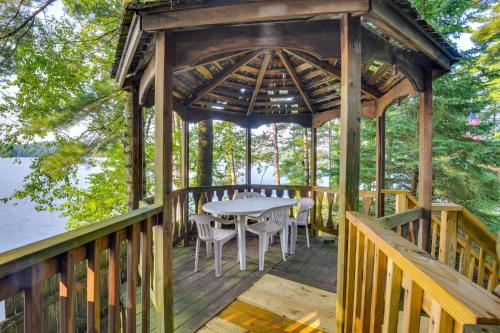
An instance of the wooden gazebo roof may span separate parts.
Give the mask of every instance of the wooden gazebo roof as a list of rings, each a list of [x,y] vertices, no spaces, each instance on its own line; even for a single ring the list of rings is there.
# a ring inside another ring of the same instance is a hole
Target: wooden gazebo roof
[[[310,127],[315,121],[321,123],[339,115],[340,95],[340,48],[338,38],[340,28],[333,15],[307,14],[298,12],[283,20],[272,17],[270,21],[234,22],[230,16],[221,16],[221,22],[207,14],[206,22],[196,17],[201,11],[219,6],[263,3],[267,5],[277,1],[234,1],[185,0],[129,4],[123,19],[121,35],[112,72],[122,86],[139,79],[140,103],[147,106],[153,104],[154,48],[154,32],[165,28],[176,33],[176,66],[173,79],[175,110],[184,120],[195,121],[211,118],[229,120],[244,126],[254,127],[267,122],[293,122]],[[422,66],[432,66],[435,77],[447,72],[452,63],[457,61],[459,54],[413,10],[407,1],[363,0],[358,3],[369,3],[371,7],[357,13],[363,15],[362,48],[362,98],[364,116],[374,117],[377,111],[373,104],[398,84],[411,85],[418,90],[423,89]],[[406,36],[390,25],[388,18],[395,21],[402,19],[422,41],[415,46]],[[337,1],[324,2],[313,0],[325,8]],[[221,7],[221,12],[231,9]],[[183,26],[182,19],[188,22]]]

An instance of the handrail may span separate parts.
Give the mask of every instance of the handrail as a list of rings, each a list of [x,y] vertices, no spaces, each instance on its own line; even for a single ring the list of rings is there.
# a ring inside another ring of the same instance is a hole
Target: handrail
[[[398,326],[401,288],[405,290],[403,306],[402,325],[403,331],[417,331],[421,323],[421,309],[431,318],[429,332],[462,332],[469,325],[500,325],[500,299],[470,281],[448,266],[430,257],[429,254],[407,240],[382,226],[377,220],[358,212],[347,212],[348,222],[346,280],[345,322],[347,333],[354,328],[364,331],[363,327],[374,327],[374,331],[381,331],[382,325],[387,332],[395,331]],[[376,316],[384,312],[383,321]]]
[[[165,276],[167,269],[163,244],[168,242],[169,233],[164,226],[163,211],[163,204],[154,204],[114,217],[110,219],[71,231],[12,250],[0,254],[0,301],[24,294],[23,314],[25,332],[38,332],[42,330],[45,307],[43,295],[49,294],[59,298],[59,327],[61,332],[74,332],[81,328],[76,316],[77,304],[86,304],[86,326],[89,331],[99,331],[102,311],[106,308],[109,331],[120,331],[123,317],[127,331],[135,331],[137,325],[136,306],[142,306],[142,325],[148,330],[151,318],[150,304],[163,303],[164,292],[153,294],[158,299],[152,300],[150,294],[152,280],[158,290],[165,290],[167,283]],[[163,308],[155,307],[158,326],[168,317]],[[126,307],[121,305],[120,292],[124,276],[126,292]],[[142,301],[138,304],[136,298],[137,294],[139,270],[142,278],[141,289]],[[107,304],[101,304],[102,292],[107,289]],[[126,277],[121,273],[123,261],[126,261]],[[60,289],[50,287],[55,278]],[[122,244],[126,246],[126,256],[121,250]],[[86,293],[76,293],[85,288]],[[101,278],[107,272],[107,279]],[[153,259],[153,246],[156,254]]]
[[[29,244],[24,246],[0,253],[0,278],[16,272],[65,252],[121,230],[155,215],[159,214],[162,210],[162,204],[156,204],[154,205],[137,209],[111,218],[107,220],[62,233],[58,235]]]
[[[391,229],[413,222],[417,221],[418,219],[422,217],[422,208],[413,208],[413,209],[399,213],[386,216],[378,219],[379,224],[380,223],[389,229]]]

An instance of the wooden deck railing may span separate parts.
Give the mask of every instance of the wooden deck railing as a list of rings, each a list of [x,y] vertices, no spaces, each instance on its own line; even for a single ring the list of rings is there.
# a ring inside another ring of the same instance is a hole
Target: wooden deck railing
[[[24,294],[24,332],[41,332],[43,327],[45,331],[75,332],[87,328],[89,332],[100,331],[103,314],[107,313],[106,323],[110,332],[120,331],[121,325],[128,332],[136,332],[136,316],[139,270],[142,277],[141,287],[142,327],[148,332],[150,320],[151,283],[155,274],[153,263],[153,240],[161,236],[161,232],[153,238],[154,229],[162,228],[162,205],[151,205],[111,219],[59,235],[0,254],[0,300],[5,300],[20,293]],[[58,280],[58,298],[59,308],[56,315],[58,322],[55,326],[47,327],[47,298],[42,298],[42,290],[48,282],[54,278]],[[77,295],[87,294],[82,302],[77,302]],[[125,308],[125,313],[120,313],[120,308]],[[124,305],[120,306],[121,299],[125,300]]]
[[[155,293],[155,265],[161,266],[153,257],[153,245],[161,243],[162,208],[145,199],[140,209],[111,219],[0,254],[0,301],[24,294],[23,312],[25,331],[30,332],[41,324],[41,318],[48,307],[41,298],[48,284],[59,284],[58,290],[53,293],[58,301],[51,303],[51,309],[58,303],[56,326],[63,332],[73,332],[75,327],[98,327],[105,314],[110,328],[124,326],[128,331],[135,327],[135,309],[138,305],[136,298],[137,280],[141,278],[142,312],[143,329],[147,331],[150,316],[149,305],[161,301]],[[499,283],[498,267],[499,263],[494,235],[466,209],[457,205],[441,204],[434,206],[432,220],[432,243],[429,253],[473,282],[492,292]],[[194,187],[172,191],[173,244],[187,244],[195,233],[194,226],[189,223],[188,215],[199,210],[204,202],[231,198],[235,192],[252,190],[268,196],[287,197],[312,197],[316,204],[311,215],[311,226],[315,232],[324,232],[335,235],[338,229],[337,210],[338,193],[335,189],[307,186],[238,185],[234,186]],[[386,200],[394,203],[393,210],[397,213],[378,220],[379,228],[383,225],[395,231],[394,236],[400,235],[415,243],[421,212],[414,197],[405,191],[385,190]],[[360,198],[365,216],[372,213],[376,193],[361,191]],[[374,245],[365,250],[364,245],[357,250],[366,263],[366,255],[372,256],[377,252]],[[367,238],[364,227],[356,227],[357,236]],[[126,300],[122,306],[128,313],[120,314],[120,299]],[[120,323],[120,317],[126,319],[125,323]],[[359,214],[350,217],[361,218]]]
[[[500,324],[500,299],[494,295],[479,287],[450,267],[434,259],[430,255],[399,235],[384,227],[382,222],[357,212],[348,212],[347,258],[345,271],[346,294],[343,318],[345,332],[420,332],[421,328],[428,327],[428,332],[490,332],[494,325]],[[402,213],[398,218],[409,223],[415,219],[415,213]]]
[[[497,240],[494,234],[475,216],[463,206],[446,203],[433,204],[431,244],[428,252],[433,256],[462,274],[480,286],[493,292],[500,282],[499,269],[499,259],[496,249]],[[396,232],[416,244],[416,231],[418,227],[417,221],[420,216],[414,215],[414,220],[393,219],[393,223],[389,227],[394,228]],[[415,214],[417,203],[417,199],[407,192],[396,193],[396,212],[406,212],[406,214]],[[392,216],[386,216],[382,221],[389,221]]]
[[[496,237],[473,214],[463,207],[451,204],[433,205],[432,226],[432,237],[431,248],[427,250],[431,255],[452,267],[482,287],[492,291],[497,287],[500,281],[499,271],[499,259],[496,253]],[[178,200],[184,205],[183,200],[190,200],[190,212],[199,211],[204,202],[231,198],[235,192],[249,190],[261,193],[266,196],[288,197],[292,198],[301,197],[312,197],[316,202],[311,218],[311,224],[313,231],[336,235],[338,228],[337,214],[338,192],[335,188],[330,188],[314,186],[270,185],[228,185],[230,186],[192,187],[182,194],[187,198]],[[417,199],[407,191],[387,189],[383,191],[387,202],[393,204],[386,209],[398,213],[406,212],[407,218],[411,218],[411,222],[402,223],[400,218],[392,219],[393,214],[379,220],[412,242],[417,243],[418,221],[420,214]],[[363,212],[368,215],[374,215],[375,192],[369,191],[360,191],[360,199]],[[176,230],[192,230],[192,226],[181,227],[180,221]]]

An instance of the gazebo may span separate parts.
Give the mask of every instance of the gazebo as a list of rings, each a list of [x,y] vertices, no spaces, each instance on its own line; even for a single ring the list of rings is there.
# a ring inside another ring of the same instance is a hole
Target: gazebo
[[[377,166],[376,191],[377,217],[383,214],[385,111],[393,102],[409,95],[420,97],[419,121],[419,175],[418,206],[423,209],[418,228],[418,244],[425,249],[430,247],[432,198],[432,80],[448,72],[460,55],[415,12],[407,1],[362,0],[358,1],[191,1],[130,3],[125,13],[113,71],[119,85],[131,91],[134,103],[134,179],[135,206],[138,206],[142,191],[142,133],[141,106],[154,106],[156,123],[156,187],[155,202],[162,203],[166,212],[163,216],[169,223],[172,186],[172,113],[177,112],[185,123],[211,119],[231,121],[247,129],[247,185],[250,185],[251,159],[251,128],[274,122],[296,123],[312,129],[312,167],[311,186],[315,186],[316,128],[332,118],[340,118],[341,145],[340,150],[339,222],[338,295],[343,295],[346,233],[346,211],[358,211],[359,185],[360,118],[365,117],[377,118]],[[343,309],[344,297],[338,297],[337,309]],[[183,184],[187,187],[186,155]],[[172,239],[170,231],[165,229],[167,239]],[[171,256],[167,247],[164,256]]]
[[[238,278],[198,281],[197,286],[214,300],[214,305],[193,303],[188,296],[202,293],[187,286],[175,290],[178,260],[191,260],[190,251],[176,252],[180,243],[187,245],[193,230],[189,221],[190,203],[198,210],[202,202],[222,199],[236,191],[257,191],[269,196],[310,196],[315,202],[311,220],[313,231],[323,231],[336,236],[338,257],[334,259],[330,246],[323,251],[327,264],[324,274],[337,276],[326,285],[336,291],[335,319],[337,332],[418,332],[423,320],[431,332],[491,332],[500,326],[499,278],[495,236],[465,208],[455,204],[432,204],[432,81],[450,71],[460,55],[420,17],[407,0],[172,0],[128,3],[124,14],[112,74],[120,88],[129,91],[132,101],[132,187],[132,210],[115,218],[41,241],[0,255],[0,301],[24,292],[24,327],[27,332],[40,331],[43,321],[42,285],[50,278],[57,276],[59,301],[58,326],[61,332],[75,332],[77,319],[83,317],[88,331],[99,332],[106,317],[108,331],[150,332],[153,317],[158,332],[195,331],[230,303],[261,275],[250,272],[246,275],[238,270]],[[246,129],[246,185],[195,187],[189,185],[189,124],[208,119],[230,121]],[[312,129],[310,185],[300,186],[251,184],[251,130],[261,125],[278,122],[295,123]],[[408,96],[418,97],[419,185],[417,199],[408,192],[384,189],[385,111],[392,103]],[[316,187],[316,154],[317,128],[334,117],[340,121],[340,177],[338,189]],[[361,116],[376,120],[376,192],[359,191]],[[144,199],[144,138],[143,107],[154,107],[155,125],[155,200]],[[174,111],[183,120],[182,187],[174,190],[172,183],[172,124]],[[189,319],[186,312],[174,316],[174,290],[192,310]],[[395,197],[395,214],[384,216],[384,196]],[[77,294],[86,289],[86,310],[77,307]],[[192,268],[185,266],[177,279],[190,280]],[[120,270],[124,257],[120,245],[126,245],[126,273]],[[86,268],[80,277],[74,269],[83,262]],[[334,200],[338,203],[337,222],[332,217]],[[180,316],[186,324],[180,328],[173,324]],[[100,291],[103,287],[108,288],[106,301]],[[369,216],[374,202],[376,218]],[[365,212],[360,212],[360,198]]]

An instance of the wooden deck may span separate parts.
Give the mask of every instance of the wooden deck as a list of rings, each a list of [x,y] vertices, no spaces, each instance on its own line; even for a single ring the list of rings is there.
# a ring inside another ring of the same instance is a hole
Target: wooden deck
[[[197,332],[204,333],[284,332],[334,332],[335,326],[335,310],[336,294],[320,289],[295,282],[269,274],[266,274],[232,303]]]
[[[336,270],[336,244],[318,239],[311,239],[311,248],[305,247],[305,237],[299,234],[299,238],[295,255],[289,255],[286,262],[282,262],[279,240],[272,244],[266,256],[265,272],[258,271],[258,238],[247,234],[247,271],[241,271],[236,260],[237,254],[236,240],[232,241],[225,245],[223,249],[223,277],[215,279],[213,258],[207,258],[204,245],[200,253],[199,271],[194,274],[194,246],[175,249],[174,268],[174,307],[175,315],[174,322],[176,332],[194,332],[220,313],[227,313],[228,309],[223,310],[231,304],[230,309],[249,302],[248,297],[233,303],[239,297],[244,297],[246,291],[267,273],[285,279],[309,286],[331,292],[335,290]],[[153,311],[152,310],[151,331],[155,331],[156,325]],[[330,303],[335,306],[334,298]],[[139,313],[138,322],[141,317]]]

